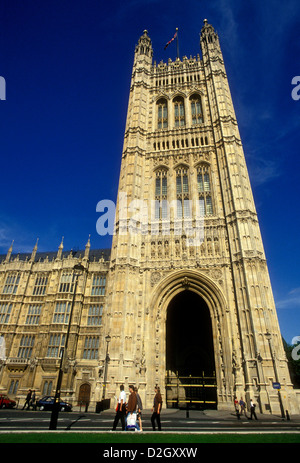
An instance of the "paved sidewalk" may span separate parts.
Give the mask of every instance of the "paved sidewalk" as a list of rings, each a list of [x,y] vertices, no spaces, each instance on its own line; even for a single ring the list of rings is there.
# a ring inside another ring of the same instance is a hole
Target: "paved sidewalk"
[[[189,419],[210,420],[233,421],[238,421],[234,410],[230,411],[218,410],[194,410],[192,409],[188,411]],[[257,417],[259,421],[285,421],[300,422],[300,415],[290,415],[290,420],[288,420],[286,416],[282,419],[281,415],[266,414],[256,413]],[[173,416],[177,418],[187,418],[187,411],[184,409],[162,409],[162,417]],[[110,409],[102,412],[101,411],[101,415],[111,415],[115,413],[115,409]],[[151,416],[152,412],[151,409],[144,409],[143,412],[143,416],[146,417]],[[241,420],[247,420],[247,418],[243,415],[241,415]],[[247,412],[247,416],[250,417],[250,412]]]

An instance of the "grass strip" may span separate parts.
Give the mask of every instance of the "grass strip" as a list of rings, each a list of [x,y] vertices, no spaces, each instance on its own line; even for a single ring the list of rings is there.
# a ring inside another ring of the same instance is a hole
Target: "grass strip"
[[[107,444],[168,444],[229,443],[279,443],[283,444],[290,443],[300,443],[300,433],[280,433],[267,434],[263,433],[257,434],[202,434],[179,434],[167,433],[161,434],[157,433],[153,434],[131,433],[70,433],[71,432],[15,433],[10,433],[0,434],[0,443],[16,444],[33,443],[69,443],[86,444],[90,443]]]

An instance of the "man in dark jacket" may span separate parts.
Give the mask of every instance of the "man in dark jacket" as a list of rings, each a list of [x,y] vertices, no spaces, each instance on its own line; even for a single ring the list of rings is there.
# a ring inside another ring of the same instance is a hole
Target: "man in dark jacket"
[[[135,386],[131,385],[129,387],[129,391],[130,393],[128,402],[127,407],[127,418],[126,422],[127,422],[129,415],[135,414],[136,416],[137,403],[137,399],[134,387]],[[127,425],[129,430],[129,428],[130,426]],[[135,425],[134,427],[136,427]]]
[[[158,428],[159,431],[161,431],[160,412],[161,412],[162,404],[162,397],[160,391],[160,389],[157,385],[155,388],[155,394],[153,406],[152,411],[153,413],[151,417],[151,420],[153,431],[155,431],[155,421],[156,421]]]
[[[27,404],[27,410],[29,409],[32,392],[30,388],[27,394],[26,398],[23,408],[24,410]]]

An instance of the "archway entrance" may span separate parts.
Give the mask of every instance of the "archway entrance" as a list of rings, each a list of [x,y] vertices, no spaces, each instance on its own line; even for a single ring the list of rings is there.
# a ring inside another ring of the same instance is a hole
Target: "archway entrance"
[[[85,383],[80,386],[78,400],[78,405],[82,405],[86,407],[86,409],[89,404],[90,400],[90,396],[91,388],[90,384],[86,383]]]
[[[217,408],[215,366],[212,330],[211,318],[206,302],[196,292],[185,290],[176,295],[170,302],[167,309],[166,332],[166,385],[167,407],[176,407]]]

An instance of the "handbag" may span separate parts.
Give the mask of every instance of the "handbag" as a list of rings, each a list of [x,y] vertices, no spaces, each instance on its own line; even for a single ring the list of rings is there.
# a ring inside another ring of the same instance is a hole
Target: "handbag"
[[[134,413],[128,413],[127,418],[127,429],[135,429],[136,427],[136,413],[132,412]]]

